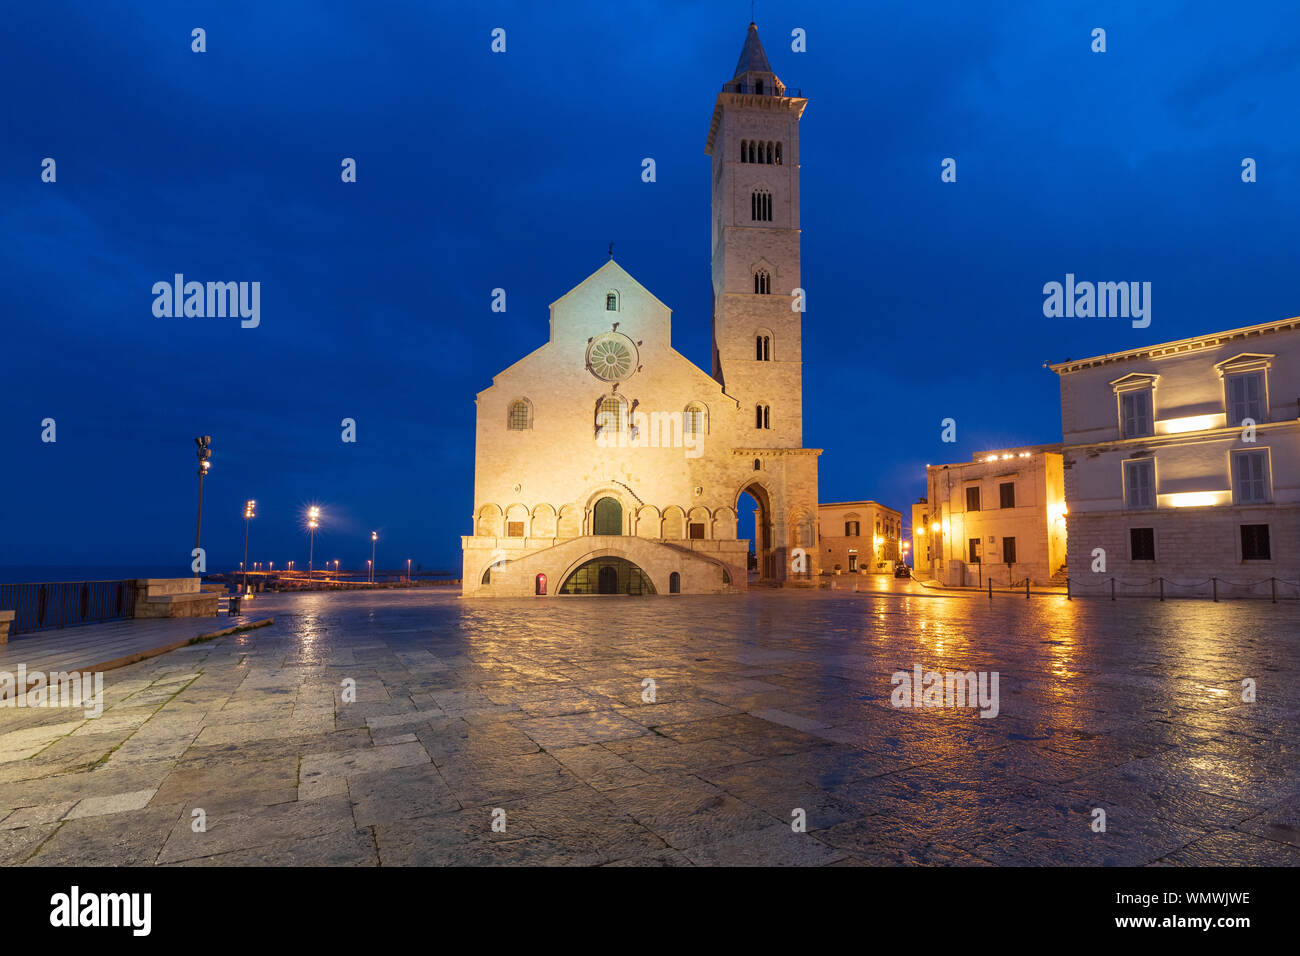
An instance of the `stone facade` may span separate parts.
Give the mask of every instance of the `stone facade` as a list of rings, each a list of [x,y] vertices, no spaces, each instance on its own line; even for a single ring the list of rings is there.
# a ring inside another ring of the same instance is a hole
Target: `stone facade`
[[[949,586],[983,586],[992,578],[996,587],[1023,582],[1027,578],[1035,585],[1049,585],[1066,564],[1067,535],[1063,460],[1059,445],[998,450],[979,454],[972,462],[927,466],[927,492],[925,504],[914,505],[913,542],[917,573]]]
[[[873,501],[819,504],[819,551],[823,573],[840,574],[892,573],[896,563],[901,559],[900,539],[902,526],[901,513]]]
[[[737,515],[743,493],[759,503],[755,548],[761,583],[810,584],[816,572],[817,450],[802,448],[798,203],[798,120],[806,101],[784,96],[751,27],[736,75],[717,98],[707,150],[713,158],[714,368],[710,376],[671,347],[671,311],[612,259],[551,306],[549,341],[505,370],[477,398],[475,485],[471,534],[463,536],[462,594],[484,596],[555,595],[597,580],[623,593],[715,593],[746,588],[748,541],[737,538]],[[762,133],[765,155],[740,156],[740,143]],[[802,546],[812,560],[806,569],[791,569],[791,550]],[[780,162],[768,161],[767,145],[780,139]]]
[[[1300,578],[1300,352],[1300,318],[1271,323],[1050,366],[1060,377],[1071,580],[1078,593],[1108,592],[1112,577],[1118,593],[1157,593],[1163,580],[1166,595],[1212,594],[1216,583],[1220,596],[1242,593],[1296,595]]]

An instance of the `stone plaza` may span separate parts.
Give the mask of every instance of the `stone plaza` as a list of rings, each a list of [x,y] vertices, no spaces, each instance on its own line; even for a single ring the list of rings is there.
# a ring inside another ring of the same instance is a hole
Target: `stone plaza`
[[[105,673],[102,717],[65,709],[0,709],[0,864],[13,865],[1293,865],[1300,863],[1299,603],[1067,599],[1056,595],[938,594],[889,578],[878,592],[756,591],[741,595],[469,600],[436,590],[258,595],[244,619],[276,618],[270,626],[189,646]],[[923,670],[998,672],[1000,699],[995,718],[969,708],[896,708],[891,674]],[[1256,701],[1243,702],[1244,680],[1254,681]]]

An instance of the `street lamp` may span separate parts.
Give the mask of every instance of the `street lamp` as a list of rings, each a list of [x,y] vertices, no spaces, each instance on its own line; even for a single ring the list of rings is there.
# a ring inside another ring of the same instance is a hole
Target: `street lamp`
[[[407,561],[408,571],[407,580],[408,586],[411,582],[411,559],[408,558]]]
[[[255,500],[246,501],[244,514],[246,525],[244,561],[241,565],[241,569],[243,569],[243,587],[244,593],[248,593],[247,584],[247,570],[246,566],[247,562],[249,526],[250,521],[255,515]]]
[[[311,581],[314,568],[314,534],[316,529],[319,525],[319,520],[320,509],[317,507],[310,507],[308,514],[308,523],[310,538],[309,561],[309,582]]]
[[[372,543],[372,558],[369,564],[370,574],[370,582],[374,584],[374,569],[375,551],[377,539],[377,532],[373,530],[371,535]]]
[[[199,463],[198,474],[199,482],[198,505],[196,528],[196,540],[195,547],[196,553],[200,548],[203,486],[203,480],[209,470],[211,453],[210,448],[211,436],[201,436],[194,439],[197,448],[196,453]]]

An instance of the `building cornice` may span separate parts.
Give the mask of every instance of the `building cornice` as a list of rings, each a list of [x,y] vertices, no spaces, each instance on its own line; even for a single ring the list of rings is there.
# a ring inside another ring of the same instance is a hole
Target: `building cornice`
[[[1231,330],[1092,357],[1080,360],[1069,360],[1053,364],[1048,363],[1048,368],[1059,375],[1099,366],[1140,358],[1160,358],[1182,353],[1188,353],[1211,349],[1236,341],[1252,339],[1271,334],[1300,330],[1300,317],[1293,317],[1284,320]]]
[[[806,97],[796,97],[762,94],[743,94],[723,91],[717,96],[705,148],[706,155],[712,155],[716,137],[721,125],[722,114],[724,107],[793,111],[797,122],[800,119],[808,101]]]
[[[738,457],[764,457],[821,456],[823,449],[789,448],[733,448],[732,455]]]

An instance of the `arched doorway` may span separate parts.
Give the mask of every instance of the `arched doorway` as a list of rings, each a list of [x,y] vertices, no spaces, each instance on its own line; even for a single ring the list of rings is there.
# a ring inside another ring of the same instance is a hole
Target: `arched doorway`
[[[544,597],[547,593],[547,577],[545,573],[537,573],[535,580],[535,595]]]
[[[597,535],[622,535],[623,517],[622,505],[617,499],[610,497],[604,497],[597,501],[594,510],[593,533]]]
[[[648,575],[632,562],[620,557],[608,555],[587,561],[575,568],[559,588],[558,594],[621,594],[638,595],[655,594],[656,590]]]
[[[774,546],[774,533],[771,504],[767,489],[755,481],[742,489],[737,498],[736,509],[738,519],[737,538],[749,539],[752,562],[750,568],[751,576],[763,582],[783,580],[782,569],[777,566],[777,552]]]
[[[680,581],[680,574],[675,571],[670,574],[669,583],[669,591],[673,594],[677,594],[681,592]]]

